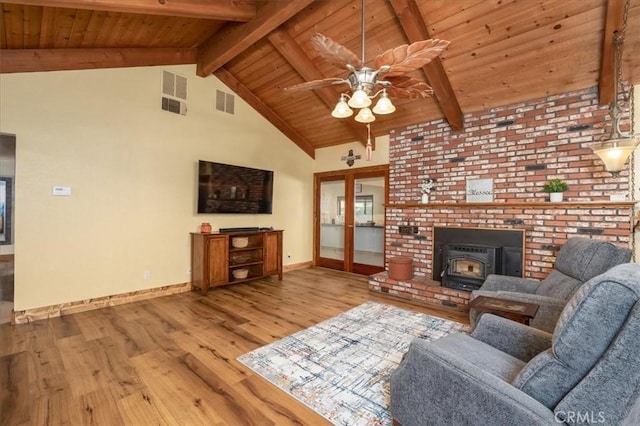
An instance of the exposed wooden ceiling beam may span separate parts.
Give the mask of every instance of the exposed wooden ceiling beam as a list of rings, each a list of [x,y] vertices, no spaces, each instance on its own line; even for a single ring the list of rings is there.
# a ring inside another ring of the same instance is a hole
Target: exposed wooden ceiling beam
[[[198,59],[197,74],[202,77],[209,75],[275,29],[313,2],[315,0],[290,0],[286,2],[276,1],[260,2],[255,18],[248,23],[229,26],[216,33],[205,42],[198,47]]]
[[[610,104],[613,100],[614,94],[616,90],[615,86],[614,65],[615,57],[614,34],[617,30],[621,34],[622,29],[625,0],[607,0],[607,6],[603,44],[602,48],[601,63],[599,82],[599,105],[605,105]]]
[[[255,1],[239,0],[215,0],[211,1],[193,0],[182,0],[178,1],[166,0],[151,1],[147,0],[129,0],[125,1],[119,0],[11,0],[10,3],[16,4],[77,9],[95,10],[152,15],[173,16],[230,21],[248,22],[254,18],[256,13]]]
[[[289,33],[283,30],[275,30],[267,37],[272,44],[298,73],[307,81],[318,80],[325,78],[318,70],[315,65],[300,46]],[[338,100],[341,92],[335,88],[316,88],[315,91],[325,104],[332,110]],[[349,128],[354,137],[364,145],[367,143],[367,131],[365,126],[357,123],[349,119],[339,120]]]
[[[434,91],[434,94],[449,124],[454,131],[461,131],[464,127],[464,123],[463,114],[450,82],[439,57],[436,57],[422,68],[429,82]],[[406,35],[410,42],[414,42],[431,38],[421,15],[415,0],[389,0],[401,25]]]
[[[76,49],[3,49],[0,53],[0,73],[13,73],[87,69],[131,67],[144,66],[192,64],[196,61],[196,49],[163,48],[78,48]]]
[[[301,134],[291,127],[285,122],[257,97],[224,68],[218,68],[213,74],[270,122],[312,158],[315,158],[315,150],[310,142]]]

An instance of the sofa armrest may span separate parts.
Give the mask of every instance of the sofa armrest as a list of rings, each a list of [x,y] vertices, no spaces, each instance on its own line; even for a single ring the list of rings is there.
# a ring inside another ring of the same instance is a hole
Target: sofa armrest
[[[472,337],[525,362],[529,361],[536,355],[552,346],[552,334],[491,314],[483,314],[480,319],[477,326],[471,334]]]
[[[394,419],[404,426],[434,425],[511,424],[555,424],[553,412],[536,400],[513,386],[444,349],[421,339],[414,339],[404,360],[391,376],[391,412]]]
[[[484,291],[511,291],[534,294],[541,282],[539,281],[503,275],[491,274],[485,280],[480,289]]]

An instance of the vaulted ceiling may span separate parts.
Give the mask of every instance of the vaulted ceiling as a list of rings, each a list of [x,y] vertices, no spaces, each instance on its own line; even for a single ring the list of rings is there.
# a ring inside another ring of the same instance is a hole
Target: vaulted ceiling
[[[345,85],[293,93],[283,88],[306,81],[330,77],[346,77],[349,71],[332,66],[320,56],[310,43],[312,35],[321,32],[361,56],[361,0],[15,0],[0,3],[0,72],[5,73],[183,64],[196,64],[199,77],[215,75],[312,157],[315,149],[366,139],[366,127],[350,118],[337,120],[329,115]],[[391,129],[442,118],[456,131],[464,129],[464,113],[583,88],[599,86],[601,104],[609,104],[613,95],[613,32],[623,30],[624,0],[366,0],[365,63],[371,66],[376,56],[393,47],[426,38],[450,40],[450,46],[435,60],[409,75],[431,84],[435,96],[424,99],[392,99],[398,110],[391,115],[379,116],[372,126],[373,135],[387,134]],[[640,0],[630,0],[622,56],[622,76],[633,84],[640,84]]]

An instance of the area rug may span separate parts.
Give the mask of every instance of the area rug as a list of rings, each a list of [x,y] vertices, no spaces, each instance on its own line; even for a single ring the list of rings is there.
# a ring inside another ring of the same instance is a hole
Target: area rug
[[[373,302],[368,302],[342,314],[241,356],[238,360],[281,389],[299,400],[334,424],[339,425],[391,425],[389,381],[390,374],[398,366],[412,339],[418,337],[428,340],[433,340],[453,332],[464,330],[463,324],[430,316],[389,305]]]

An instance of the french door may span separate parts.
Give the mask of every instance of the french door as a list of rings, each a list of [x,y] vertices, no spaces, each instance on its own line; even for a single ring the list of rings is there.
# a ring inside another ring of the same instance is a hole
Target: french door
[[[321,173],[315,174],[314,243],[314,260],[316,265],[360,274],[369,275],[384,270],[385,205],[387,197],[388,166],[376,166],[368,168]]]

